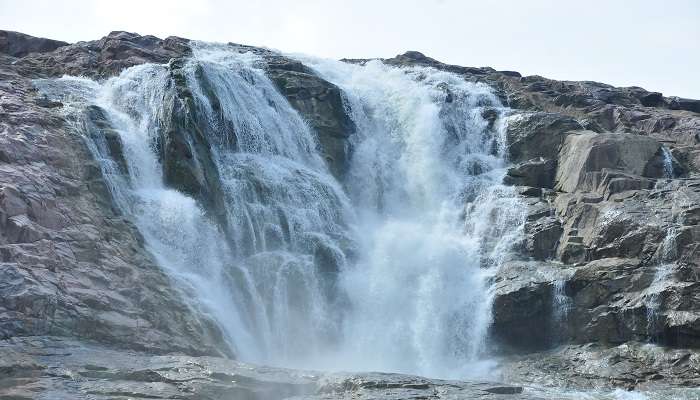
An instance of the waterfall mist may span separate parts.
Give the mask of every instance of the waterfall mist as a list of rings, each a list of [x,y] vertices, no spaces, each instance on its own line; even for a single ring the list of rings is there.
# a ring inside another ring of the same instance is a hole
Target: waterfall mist
[[[392,371],[453,378],[482,374],[486,369],[491,302],[489,281],[521,235],[525,215],[512,189],[500,184],[507,165],[504,154],[504,109],[488,86],[466,82],[458,76],[428,68],[394,68],[375,60],[359,65],[301,57],[304,63],[344,91],[346,110],[358,129],[350,139],[351,157],[346,176],[340,181],[334,178],[320,155],[316,135],[265,75],[260,57],[224,46],[199,43],[181,68],[183,80],[172,74],[173,66],[149,64],[133,67],[102,83],[71,77],[36,82],[42,91],[71,105],[65,110],[99,162],[117,207],[136,225],[159,265],[192,295],[191,305],[217,322],[236,356],[245,361],[300,368]],[[162,152],[164,133],[183,112],[196,121],[196,129],[208,144],[222,206],[217,214],[195,196],[166,184]],[[108,144],[112,129],[123,144],[124,172]],[[90,123],[88,110],[102,111],[110,129]],[[188,106],[184,111],[174,106],[179,100]]]

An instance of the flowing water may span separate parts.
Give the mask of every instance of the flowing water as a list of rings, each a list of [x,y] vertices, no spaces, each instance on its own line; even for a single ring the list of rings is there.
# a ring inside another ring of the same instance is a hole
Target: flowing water
[[[666,146],[662,146],[663,162],[664,173],[667,178],[674,178],[673,156],[670,151]]]
[[[423,68],[396,69],[373,60],[362,66],[308,58],[302,60],[326,79],[342,88],[358,133],[351,139],[354,152],[345,186],[357,213],[356,231],[360,232],[358,261],[341,276],[341,286],[348,297],[351,311],[343,321],[342,357],[347,368],[408,372],[436,376],[456,377],[479,373],[479,359],[483,354],[490,317],[490,297],[486,280],[509,253],[511,245],[520,237],[524,215],[511,189],[500,185],[505,170],[502,108],[488,86],[468,83],[451,74]]]

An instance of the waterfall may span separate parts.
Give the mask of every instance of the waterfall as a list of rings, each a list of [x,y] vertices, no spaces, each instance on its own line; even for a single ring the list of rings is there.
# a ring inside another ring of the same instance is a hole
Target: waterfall
[[[661,146],[663,158],[663,164],[664,172],[667,178],[674,178],[673,158],[671,153],[666,146]]]
[[[242,360],[291,367],[393,371],[454,378],[477,374],[486,353],[492,296],[488,282],[522,235],[524,212],[513,189],[500,184],[506,170],[503,108],[488,86],[466,82],[456,75],[427,68],[393,68],[374,60],[362,66],[303,57],[305,63],[344,91],[348,113],[358,128],[351,140],[352,156],[346,178],[340,183],[333,178],[318,152],[315,134],[264,74],[260,57],[225,46],[195,43],[192,56],[180,67],[181,78],[173,76],[176,66],[149,64],[133,67],[104,82],[68,77],[35,83],[46,94],[60,99],[76,132],[84,136],[103,173],[118,208],[135,223],[158,264],[191,295],[191,304],[220,325],[234,353]],[[217,215],[194,194],[186,194],[167,184],[162,151],[167,128],[184,115],[195,119],[197,130],[207,144],[215,186],[221,194],[222,209]],[[122,161],[110,145],[117,134],[123,147]],[[99,112],[105,123],[95,124],[89,112]],[[180,102],[188,107],[185,111],[173,107]]]
[[[668,228],[665,236],[658,250],[654,277],[648,288],[646,289],[647,293],[645,297],[647,322],[647,331],[652,337],[656,325],[658,322],[658,312],[662,305],[661,292],[664,290],[666,282],[673,273],[674,261],[677,257],[676,250],[676,242],[677,228],[673,225]]]

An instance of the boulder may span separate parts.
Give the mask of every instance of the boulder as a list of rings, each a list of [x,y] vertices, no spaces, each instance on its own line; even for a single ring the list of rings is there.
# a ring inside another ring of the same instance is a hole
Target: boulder
[[[554,310],[556,306],[555,281],[563,279],[567,273],[553,264],[530,261],[513,261],[505,264],[500,268],[494,282],[494,296],[492,308],[492,323],[490,327],[490,335],[496,343],[504,349],[510,351],[527,351],[540,350],[551,346],[556,343],[560,335],[553,328],[559,329],[556,325],[556,316]]]
[[[665,177],[662,145],[653,138],[627,134],[605,133],[599,133],[588,131],[584,131],[568,135],[561,149],[555,181],[555,189],[563,192],[592,191],[597,188],[601,173],[604,169],[617,170],[632,175],[653,178],[661,178]]]
[[[507,185],[526,186],[544,188],[553,188],[556,171],[556,160],[539,158],[526,161],[518,164],[508,169],[506,176],[504,178],[503,183]]]
[[[509,160],[516,163],[534,159],[556,160],[561,146],[566,136],[572,131],[581,129],[581,125],[573,118],[561,114],[539,112],[535,113],[522,113],[513,115],[507,118],[507,129],[506,133],[507,149]]]

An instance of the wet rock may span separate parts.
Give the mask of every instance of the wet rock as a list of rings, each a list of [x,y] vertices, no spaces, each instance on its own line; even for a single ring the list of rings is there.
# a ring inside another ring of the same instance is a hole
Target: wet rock
[[[499,271],[494,284],[494,296],[492,312],[492,324],[490,328],[491,336],[500,346],[511,351],[533,351],[546,348],[554,342],[555,334],[552,330],[552,310],[554,302],[553,283],[557,276],[563,276],[564,272],[551,263],[521,261],[505,263]]]
[[[692,398],[698,396],[697,387],[700,387],[700,355],[697,351],[680,349],[674,350],[637,342],[630,342],[619,346],[607,346],[599,344],[562,346],[550,351],[510,358],[503,363],[503,377],[511,382],[528,381],[547,386],[555,382],[571,389],[592,388],[604,389],[623,388],[627,390],[643,390],[656,391],[659,398]]]
[[[349,167],[350,147],[348,139],[355,131],[354,123],[349,117],[347,105],[344,101],[342,92],[337,86],[322,79],[300,63],[277,55],[270,55],[266,57],[267,63],[266,71],[270,78],[290,103],[302,116],[316,133],[321,151],[333,175],[341,179]]]
[[[166,184],[191,196],[199,201],[221,226],[225,226],[225,218],[224,196],[218,170],[215,163],[206,130],[211,129],[207,117],[200,114],[195,105],[193,96],[186,84],[184,68],[187,60],[179,58],[169,62],[169,70],[175,90],[175,96],[170,102],[164,98],[164,115],[169,116],[163,123],[158,144],[158,153],[163,168],[164,180]],[[206,90],[211,84],[201,70],[197,70],[195,76],[200,82],[211,103],[216,105],[218,101],[211,90]],[[227,126],[223,122],[216,126]]]
[[[539,158],[520,163],[508,169],[507,175],[504,178],[504,184],[510,185],[525,186],[544,188],[552,188],[554,184],[554,180],[556,172],[556,160]]]

